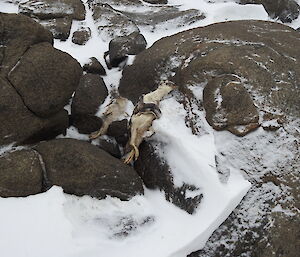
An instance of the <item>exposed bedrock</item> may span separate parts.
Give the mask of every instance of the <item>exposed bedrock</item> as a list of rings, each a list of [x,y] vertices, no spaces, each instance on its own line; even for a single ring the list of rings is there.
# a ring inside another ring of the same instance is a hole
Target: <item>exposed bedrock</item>
[[[215,128],[222,129],[227,129],[237,134],[243,135],[251,131],[257,126],[258,118],[258,112],[276,114],[280,113],[286,116],[294,116],[299,117],[300,109],[299,87],[300,73],[300,68],[298,63],[300,59],[300,52],[297,46],[300,38],[299,33],[289,27],[276,23],[261,21],[231,21],[189,30],[157,41],[153,46],[138,54],[133,64],[124,69],[119,89],[122,96],[126,97],[135,102],[141,94],[147,93],[153,90],[161,79],[169,79],[174,81],[188,98],[196,98],[200,108],[204,105],[209,123]],[[193,91],[204,90],[203,100],[201,96],[195,97]],[[220,126],[220,117],[224,118]]]
[[[53,48],[52,44],[53,40],[51,33],[45,29],[40,25],[24,15],[6,14],[0,14],[0,64],[1,62],[0,71],[0,113],[0,145],[9,144],[13,142],[18,143],[33,143],[41,140],[50,139],[59,134],[64,133],[69,124],[68,115],[64,107],[68,102],[77,86],[82,73],[82,70],[78,62],[69,55]]]
[[[295,19],[298,18],[299,14],[300,8],[298,4],[295,0],[238,0],[236,1],[242,4],[262,4],[269,16],[274,19],[278,19],[282,21],[282,22],[286,22],[289,23]]]
[[[47,172],[47,179],[49,186],[53,185],[57,185],[62,187],[66,193],[74,194],[79,196],[88,195],[102,199],[109,195],[126,201],[137,194],[143,194],[143,190],[142,181],[132,167],[126,165],[120,160],[112,156],[101,149],[87,142],[71,139],[59,139],[41,143],[35,147],[36,151],[41,155],[45,164],[45,168]]]

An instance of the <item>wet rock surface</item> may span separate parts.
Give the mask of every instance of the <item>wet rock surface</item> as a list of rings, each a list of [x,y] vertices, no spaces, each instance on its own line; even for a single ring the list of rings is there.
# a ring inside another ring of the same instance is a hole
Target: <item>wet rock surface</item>
[[[117,197],[123,200],[128,200],[138,194],[143,194],[143,189],[142,182],[133,169],[99,148],[90,144],[90,143],[72,139],[59,139],[41,143],[34,148],[42,156],[47,172],[47,178],[49,185],[57,185],[62,187],[66,193],[74,194],[79,196],[88,195],[102,199],[108,195]]]

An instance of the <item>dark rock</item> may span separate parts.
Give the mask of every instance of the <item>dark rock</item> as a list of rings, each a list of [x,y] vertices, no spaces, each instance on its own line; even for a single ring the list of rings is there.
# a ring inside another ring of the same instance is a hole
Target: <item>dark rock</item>
[[[158,155],[155,150],[155,142],[148,142],[144,141],[140,146],[140,155],[138,159],[134,165],[135,169],[143,181],[146,186],[151,189],[159,189],[165,192],[165,196],[167,200],[171,202],[180,208],[186,211],[191,214],[194,212],[201,201],[203,195],[200,193],[192,198],[187,196],[186,195],[187,191],[199,191],[199,189],[192,185],[185,184],[181,187],[176,187],[173,182],[173,176],[170,168],[166,161],[162,159]]]
[[[106,4],[96,3],[98,2],[94,1],[89,3],[93,12],[93,17],[96,23],[98,30],[99,34],[104,41],[109,41],[117,36],[121,36],[128,35],[134,32],[139,32],[139,30],[135,23],[130,20],[127,16],[113,9],[110,5]],[[97,25],[98,20],[100,25]]]
[[[86,142],[72,139],[59,139],[41,143],[34,148],[41,154],[45,164],[48,179],[51,184],[61,186],[66,193],[74,194],[79,196],[88,195],[102,199],[108,195],[119,198],[122,200],[128,200],[135,195],[143,193],[143,187],[142,182],[133,169],[99,148]]]
[[[89,134],[98,130],[102,127],[103,122],[101,118],[94,115],[88,114],[78,114],[76,115],[71,115],[70,118],[70,125],[71,125],[77,128],[79,133],[85,134]]]
[[[154,90],[161,79],[169,79],[179,86],[179,90],[188,98],[194,97],[189,87],[195,87],[201,90],[214,79],[229,74],[241,80],[241,86],[246,89],[258,111],[271,110],[290,116],[297,116],[300,112],[299,84],[300,78],[300,68],[296,61],[300,59],[300,52],[293,46],[298,45],[300,34],[291,28],[281,24],[262,21],[233,21],[214,24],[182,32],[159,40],[153,46],[137,55],[133,64],[125,67],[120,83],[119,90],[121,95],[131,100],[135,103],[141,95]],[[202,108],[203,99],[198,98],[199,108]],[[256,112],[247,96],[252,112]],[[248,132],[255,127],[249,125]],[[258,123],[253,118],[254,124]]]
[[[114,140],[110,139],[104,140],[106,139],[99,139],[98,146],[105,151],[111,155],[119,159],[121,158],[121,153],[120,149],[118,145]]]
[[[98,74],[104,76],[106,75],[106,72],[104,68],[101,64],[95,57],[91,57],[88,63],[84,64],[83,69],[85,71],[88,73]]]
[[[293,0],[240,0],[241,5],[242,4],[262,4],[264,7],[269,16],[274,19],[278,19],[277,18],[283,22],[291,23],[294,19],[298,18],[299,14],[300,8],[297,2]]]
[[[51,33],[33,20],[23,15],[9,14],[0,13],[0,75],[6,76],[11,69],[15,66],[21,57],[28,49],[32,45],[37,44],[43,42],[53,43],[53,38]]]
[[[47,19],[64,18],[69,17],[76,20],[85,20],[85,9],[83,3],[79,0],[59,0],[61,1],[53,0],[33,0],[31,1],[27,1],[19,3],[19,13],[27,15],[31,17],[36,18],[43,20]]]
[[[131,35],[117,37],[111,40],[109,44],[109,57],[110,63],[112,67],[118,67],[118,66],[124,59],[127,55],[136,55],[142,51],[146,48],[147,43],[143,35],[137,32],[134,32],[130,34]]]
[[[230,131],[241,136],[246,134],[259,126],[258,122],[259,116],[256,108],[250,95],[237,77],[230,75],[224,75],[211,80],[204,89],[203,96],[203,103],[206,113],[206,118],[209,124],[216,130],[221,130],[226,128]],[[238,131],[242,131],[242,133],[238,133]]]
[[[52,138],[60,134],[64,133],[69,124],[68,123],[68,116],[66,111],[61,111],[46,119],[40,118],[36,116],[24,106],[23,102],[20,96],[16,91],[9,83],[8,81],[0,76],[0,145],[9,144],[13,142],[20,143],[33,143]]]
[[[42,189],[43,171],[40,163],[38,155],[32,150],[21,150],[10,153],[0,156],[0,197],[23,197],[34,194],[41,193]]]
[[[104,101],[107,97],[108,93],[106,86],[102,78],[97,74],[91,74],[89,73],[82,76],[78,87],[75,92],[72,103],[71,107],[72,113],[73,125],[78,128],[80,133],[90,133],[99,129],[102,124],[102,120],[98,117],[95,116],[96,113],[99,107]]]
[[[81,67],[77,61],[68,54],[54,48],[48,43],[41,43],[35,45],[28,49],[13,70],[11,70],[8,76],[9,80],[15,88],[22,98],[25,104],[32,112],[41,117],[48,117],[63,109],[63,107],[67,104],[73,93],[78,85],[82,72]]]
[[[120,121],[115,121],[111,123],[107,131],[107,135],[115,138],[118,143],[123,146],[125,146],[129,138],[128,133],[128,120],[126,119],[124,119]]]
[[[69,18],[55,18],[57,19],[45,20],[39,20],[38,22],[47,29],[50,30],[53,35],[53,36],[55,39],[59,39],[63,41],[65,41],[69,38],[72,22],[73,21]]]
[[[66,130],[69,126],[69,120],[68,113],[66,110],[62,110],[57,113],[51,116],[46,119],[40,119],[41,125],[35,129],[36,131],[34,132],[29,136],[25,139],[20,142],[22,144],[33,144],[40,141],[44,140],[48,140],[52,139],[61,134],[65,134]]]
[[[105,84],[103,80],[99,75],[95,74],[86,74],[81,77],[79,85],[76,90],[73,98],[72,107],[72,113],[77,114],[95,114],[100,106],[105,100],[108,95],[108,92]]]
[[[85,45],[88,40],[89,40],[91,36],[91,32],[90,28],[87,28],[83,27],[73,33],[72,40],[73,43],[76,44],[81,45]]]

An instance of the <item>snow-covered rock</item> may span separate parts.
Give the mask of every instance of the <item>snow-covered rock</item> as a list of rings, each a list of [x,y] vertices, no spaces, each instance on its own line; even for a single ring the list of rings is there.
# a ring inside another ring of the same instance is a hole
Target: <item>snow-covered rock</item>
[[[142,182],[134,170],[134,169],[124,164],[120,160],[115,158],[96,146],[89,144],[91,143],[73,139],[57,139],[51,141],[43,142],[39,144],[34,148],[41,156],[46,168],[46,180],[47,186],[57,185],[62,187],[66,193],[74,194],[79,196],[88,195],[102,199],[108,195],[119,198],[123,200],[128,200],[134,196],[139,194],[143,194],[143,189]]]

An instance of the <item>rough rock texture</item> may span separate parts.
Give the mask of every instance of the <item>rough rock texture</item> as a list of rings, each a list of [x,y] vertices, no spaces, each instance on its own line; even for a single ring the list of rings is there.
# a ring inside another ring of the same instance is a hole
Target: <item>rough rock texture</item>
[[[107,0],[89,0],[89,5],[93,12],[93,17],[98,25],[98,31],[103,40],[108,41],[118,36],[126,36],[134,32],[139,32],[138,26],[147,26],[151,31],[158,26],[163,26],[166,30],[172,27],[182,27],[191,24],[204,18],[204,14],[197,10],[193,9],[182,11],[176,6],[166,6],[168,5],[159,6],[146,4],[138,0],[130,1],[132,0],[115,0],[111,1]],[[143,8],[143,12],[131,11],[136,9],[134,8]]]
[[[111,123],[107,131],[107,135],[115,138],[118,144],[125,146],[129,138],[128,133],[128,120],[126,119],[124,119],[120,121],[115,121]]]
[[[0,74],[6,76],[11,69],[15,66],[21,57],[27,50],[31,45],[43,42],[48,42],[51,44],[53,43],[53,39],[51,33],[47,30],[31,19],[23,15],[9,14],[0,13]]]
[[[237,77],[230,75],[224,75],[211,80],[204,89],[203,96],[203,104],[206,111],[206,118],[208,122],[214,129],[219,130],[226,128],[230,131],[236,130],[241,131],[241,126],[245,127],[242,131],[244,132],[238,135],[244,135],[248,133],[250,129],[254,129],[258,127],[259,114],[250,95]]]
[[[95,115],[99,107],[104,101],[107,97],[108,93],[106,86],[102,78],[97,74],[89,74],[89,73],[82,76],[80,83],[78,87],[75,92],[72,103],[71,108],[73,123],[74,126],[77,127],[80,133],[90,133],[97,130],[101,127],[102,123],[101,119]]]
[[[27,15],[31,17],[36,18],[43,20],[48,19],[62,18],[69,17],[73,19],[80,20],[85,20],[85,9],[83,3],[79,0],[58,0],[60,1],[54,0],[32,0],[30,1],[24,1],[19,4],[19,12]]]
[[[109,44],[109,57],[110,63],[112,67],[118,67],[119,63],[122,62],[127,55],[136,55],[142,51],[146,48],[147,43],[143,35],[137,32],[134,32],[127,36],[125,36],[117,37],[111,40]]]
[[[106,72],[104,68],[101,64],[95,57],[91,57],[88,62],[89,63],[84,64],[83,69],[85,71],[88,73],[98,74],[104,76],[106,75]]]
[[[286,26],[275,23],[260,21],[235,21],[231,22],[219,23],[200,28],[190,30],[159,40],[152,47],[141,52],[136,58],[133,65],[125,67],[119,88],[120,94],[136,103],[139,96],[153,90],[161,79],[171,79],[179,86],[181,91],[188,97],[192,97],[191,90],[193,89],[200,91],[215,78],[229,74],[239,79],[242,85],[249,93],[258,110],[273,113],[283,112],[287,115],[293,115],[299,113],[300,109],[299,89],[300,69],[297,61],[300,57],[299,51],[293,46],[297,45],[300,37],[298,32]],[[202,98],[197,105],[202,106]]]
[[[133,32],[139,32],[138,27],[126,16],[120,12],[113,9],[110,5],[106,4],[97,3],[97,1],[90,2],[90,6],[93,12],[93,17],[96,23],[97,29],[98,27],[98,32],[101,37],[104,41],[109,41],[114,38],[118,36],[122,36],[131,34]]]
[[[81,28],[73,33],[72,38],[72,42],[75,44],[81,45],[85,45],[88,40],[89,40],[91,36],[91,32],[90,28],[82,27]]]
[[[65,41],[69,38],[72,22],[72,20],[71,19],[67,17],[68,18],[59,18],[48,20],[42,20],[38,21],[39,23],[47,29],[50,30],[53,35],[53,36],[55,39],[59,39],[63,41]]]
[[[101,149],[86,142],[72,139],[59,139],[41,143],[34,148],[42,155],[47,172],[47,178],[49,185],[57,185],[62,187],[66,193],[75,194],[81,196],[85,194],[102,199],[109,195],[125,200],[129,199],[137,194],[142,194],[143,190],[142,181],[137,175],[134,169],[124,164],[119,160],[113,157]]]
[[[115,140],[108,138],[107,140],[103,139],[99,139],[98,144],[99,147],[111,155],[119,159],[121,158],[121,152],[119,147]]]
[[[251,182],[252,186],[243,200],[227,219],[213,234],[203,249],[188,256],[190,257],[215,257],[220,256],[229,257],[242,256],[273,257],[278,256],[283,257],[287,256],[291,257],[295,257],[299,255],[300,245],[299,241],[300,229],[300,225],[299,208],[300,210],[299,186],[300,154],[299,156],[300,138],[299,133],[295,132],[295,127],[299,126],[299,119],[297,123],[293,123],[286,125],[274,132],[267,132],[261,129],[242,138],[234,137],[224,139],[220,133],[216,138],[216,144],[221,157],[219,166],[225,169],[232,166],[237,169],[243,171],[245,177]]]
[[[82,68],[78,62],[68,54],[54,48],[48,43],[40,43],[42,44],[37,44],[28,49],[8,76],[9,80],[15,88],[22,98],[25,104],[32,112],[41,117],[48,117],[63,109],[72,95],[78,85],[82,72]]]
[[[51,44],[53,43],[53,38],[50,32],[31,19],[23,15],[7,14],[0,14],[0,108],[0,145],[7,144],[14,142],[18,144],[23,143],[33,143],[42,140],[51,139],[59,134],[64,133],[69,124],[67,112],[63,108],[78,84],[82,71],[78,62],[69,55],[53,48]]]
[[[186,211],[191,214],[193,213],[201,201],[203,195],[200,193],[192,198],[190,197],[186,197],[186,192],[191,191],[200,190],[192,185],[185,184],[181,187],[176,187],[173,182],[173,176],[170,168],[166,161],[162,159],[158,155],[155,150],[155,142],[148,142],[144,141],[141,145],[139,149],[140,151],[140,155],[134,166],[136,171],[142,179],[147,188],[154,189],[159,189],[165,192],[165,196],[167,200],[171,202],[180,208]]]
[[[11,84],[5,79],[0,77],[0,145],[9,144],[13,142],[20,143],[32,143],[47,139],[53,138],[59,134],[64,133],[69,124],[67,112],[63,110],[46,119],[40,118],[33,114],[24,104],[22,99]]]
[[[277,18],[283,22],[287,22],[289,23],[298,17],[299,15],[300,8],[298,4],[295,0],[240,0],[239,3],[244,4],[262,4],[264,7],[266,11],[271,18],[275,19]]]
[[[39,159],[38,155],[32,150],[20,150],[0,156],[0,197],[23,197],[34,194],[41,193],[42,191],[43,171]]]
[[[143,12],[137,13],[138,12],[123,11],[123,13],[132,20],[135,24],[144,26],[148,26],[154,30],[157,26],[161,26],[167,30],[171,27],[183,27],[194,23],[205,18],[204,14],[198,10],[192,9],[181,11],[177,7],[173,6],[160,6],[158,7],[153,7]]]

